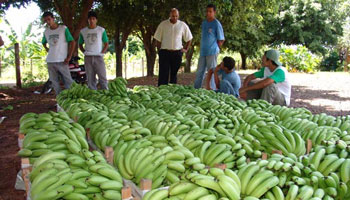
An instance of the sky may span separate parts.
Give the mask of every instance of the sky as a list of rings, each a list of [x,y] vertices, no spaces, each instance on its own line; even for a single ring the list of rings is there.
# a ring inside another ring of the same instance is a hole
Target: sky
[[[8,20],[12,27],[20,38],[21,34],[21,33],[25,31],[28,25],[36,20],[40,19],[41,12],[39,7],[34,3],[30,3],[28,6],[20,8],[20,9],[15,8],[11,8],[6,11],[4,16],[3,17],[3,18]],[[3,19],[0,24],[0,29],[8,33],[10,32],[10,29]],[[33,27],[33,31],[36,33],[44,31],[38,28],[40,27]],[[7,37],[2,36],[2,37],[5,42],[5,43],[9,41]]]

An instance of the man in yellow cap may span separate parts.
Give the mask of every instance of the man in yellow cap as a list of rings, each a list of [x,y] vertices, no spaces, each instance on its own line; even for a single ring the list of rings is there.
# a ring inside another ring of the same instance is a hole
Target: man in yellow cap
[[[253,99],[263,99],[274,105],[288,106],[290,105],[291,89],[291,85],[289,81],[288,73],[285,67],[283,67],[279,60],[279,51],[271,49],[265,52],[265,53],[262,59],[262,63],[263,67],[259,71],[247,76],[243,83],[243,87],[239,90],[241,98],[246,100]],[[251,81],[258,78],[263,79],[257,82],[253,83]]]

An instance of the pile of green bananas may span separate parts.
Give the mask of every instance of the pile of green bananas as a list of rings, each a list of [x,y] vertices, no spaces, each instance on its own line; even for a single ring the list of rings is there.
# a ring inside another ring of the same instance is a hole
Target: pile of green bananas
[[[89,129],[91,139],[102,152],[108,145],[114,149],[114,164],[123,178],[129,179],[138,184],[142,178],[153,179],[153,189],[145,195],[145,199],[290,199],[349,199],[350,175],[349,147],[350,141],[350,116],[333,117],[323,114],[313,115],[309,110],[302,108],[290,108],[272,105],[262,100],[239,101],[233,96],[200,89],[196,90],[189,86],[165,85],[158,88],[147,86],[136,87],[132,90],[126,91],[126,81],[120,78],[110,83],[110,91],[88,92],[84,86],[76,85],[58,96],[57,100],[71,118],[81,125],[82,129]],[[56,114],[52,114],[52,122],[40,124],[42,117],[37,121],[38,115],[24,117],[21,124],[23,132],[58,131],[71,139],[64,129],[56,128]],[[92,166],[99,165],[98,161],[84,157],[85,148],[75,151],[74,156],[65,162],[73,168],[82,167],[86,161]],[[311,140],[313,144],[310,154],[305,155],[307,138]],[[214,167],[218,164],[225,164],[228,169],[224,171]],[[283,155],[273,154],[274,150],[281,150]],[[263,153],[267,154],[268,160],[261,159]],[[45,139],[39,139],[37,143],[45,143]],[[30,149],[25,149],[21,154],[29,153]],[[168,189],[159,188],[163,186],[170,186]],[[67,123],[76,128],[74,123]],[[63,152],[71,150],[67,147]]]
[[[87,142],[85,129],[79,124],[73,122],[71,123],[65,112],[59,113],[50,112],[41,114],[29,113],[21,117],[20,122],[22,128],[26,134],[22,144],[23,148],[17,153],[23,157],[28,157],[33,166],[33,170],[30,174],[31,188],[31,198],[35,200],[60,199],[121,199],[121,189],[123,185],[122,177],[116,169],[107,163],[103,155],[97,151],[89,151],[89,146]],[[23,128],[31,121],[36,123],[32,126]],[[51,127],[48,130],[46,126]]]

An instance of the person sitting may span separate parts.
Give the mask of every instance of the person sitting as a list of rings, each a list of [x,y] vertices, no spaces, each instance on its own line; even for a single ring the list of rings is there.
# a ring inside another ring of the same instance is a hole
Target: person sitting
[[[283,67],[279,60],[279,51],[271,49],[265,52],[264,56],[262,58],[262,63],[263,67],[259,71],[252,74],[246,77],[243,83],[243,87],[239,91],[241,98],[246,100],[253,99],[262,99],[274,105],[288,106],[290,105],[291,89],[291,85],[289,81],[288,73],[285,67]],[[256,79],[261,77],[263,80],[253,83],[252,80]]]
[[[215,91],[219,92],[233,95],[238,98],[239,96],[239,89],[241,85],[241,81],[239,75],[236,73],[235,68],[235,62],[233,58],[229,57],[225,57],[221,63],[214,69],[213,68],[208,71],[206,78],[206,89],[211,90],[210,86],[211,78],[214,77],[215,83],[217,90]],[[219,79],[219,75],[221,76],[221,80]],[[211,75],[214,74],[214,76]]]

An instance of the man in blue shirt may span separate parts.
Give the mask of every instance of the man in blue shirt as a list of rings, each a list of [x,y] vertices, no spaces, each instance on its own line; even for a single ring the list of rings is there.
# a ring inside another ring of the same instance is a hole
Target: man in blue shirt
[[[239,89],[241,86],[241,81],[239,75],[236,73],[235,68],[235,62],[233,58],[229,57],[225,57],[221,63],[214,69],[212,68],[208,70],[206,81],[206,89],[210,90],[210,82],[212,78],[213,73],[214,74],[214,78],[217,90],[215,91],[233,95],[238,98],[239,96]],[[219,78],[219,77],[221,74],[221,82]]]
[[[217,56],[220,50],[220,48],[224,42],[224,36],[223,29],[221,24],[215,17],[216,11],[216,7],[212,4],[208,4],[206,11],[206,20],[204,20],[201,26],[202,30],[201,40],[200,57],[198,63],[198,67],[196,75],[196,79],[194,85],[195,88],[201,88],[205,72],[210,69],[214,68],[217,64]],[[212,79],[210,85],[212,89],[216,89],[214,79]]]

